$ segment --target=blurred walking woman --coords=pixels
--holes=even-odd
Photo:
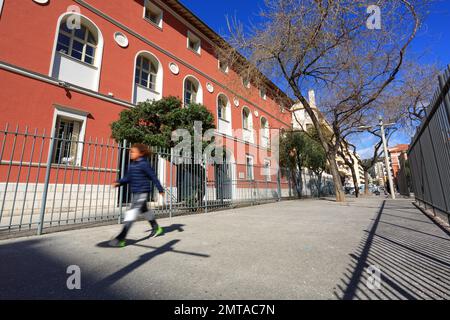
[[[132,200],[131,208],[126,212],[123,227],[121,233],[114,239],[110,241],[110,245],[116,247],[124,247],[126,243],[125,239],[133,223],[137,218],[139,214],[144,214],[152,228],[150,235],[150,237],[156,237],[163,233],[163,230],[156,221],[154,213],[147,208],[147,200],[149,197],[151,190],[151,181],[155,185],[161,195],[164,195],[164,189],[157,177],[154,170],[150,165],[146,158],[151,154],[147,146],[143,144],[134,144],[130,150],[130,156],[131,162],[127,173],[125,177],[112,184],[115,187],[127,184],[131,186]]]

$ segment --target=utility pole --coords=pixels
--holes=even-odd
[[[388,156],[389,156],[387,146],[385,134],[384,125],[384,124],[380,115],[379,122],[379,127],[380,125],[382,139],[385,157],[385,163],[388,179],[391,195],[392,199],[395,199],[395,194],[391,169]]]
[[[385,157],[385,165],[387,173],[390,190],[391,195],[392,199],[395,199],[395,193],[391,169],[389,162],[389,158],[385,133],[385,127],[395,125],[395,123],[384,124],[381,115],[379,118],[379,124],[375,126],[379,126],[380,128],[382,140]],[[360,126],[359,129],[363,130],[372,128],[374,126]]]

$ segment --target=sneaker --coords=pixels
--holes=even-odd
[[[114,239],[110,241],[109,244],[112,247],[121,247],[119,248],[125,247],[126,243],[126,241],[124,240]]]
[[[163,232],[163,228],[159,226],[155,229],[152,229],[152,230],[149,237],[152,237],[153,238],[158,236],[162,234]]]

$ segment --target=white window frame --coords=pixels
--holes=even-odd
[[[249,118],[251,113],[249,109],[245,107],[242,110],[242,126],[243,130],[251,131],[250,126],[250,120]],[[244,121],[245,117],[247,120],[247,127],[244,126]],[[247,117],[244,116],[244,113],[246,109],[247,111]]]
[[[246,154],[246,164],[245,162],[246,170],[246,179],[249,181],[253,181],[255,180],[254,171],[254,158],[252,155]],[[251,166],[250,164],[251,171],[249,176],[249,166],[248,161],[250,158],[251,162],[250,160]]]
[[[269,138],[270,134],[269,133],[269,125],[268,121],[266,117],[261,117],[260,120],[260,126],[262,130],[262,136],[268,138]],[[263,120],[265,120],[265,126],[263,126]]]
[[[188,29],[187,36],[187,46],[188,50],[189,50],[199,55],[201,55],[201,38],[190,31]],[[190,47],[189,42],[190,44],[190,40],[192,40],[198,42],[198,46],[197,50]]]
[[[251,85],[250,83],[250,79],[242,77],[242,83],[244,87],[245,88],[250,89]],[[245,84],[246,80],[247,82],[249,83]]]
[[[223,62],[219,57],[218,59],[218,68],[222,73],[229,74],[229,66],[227,62]],[[223,63],[227,64],[225,65],[225,69],[222,68],[221,65]]]
[[[185,103],[186,87],[186,81],[189,80],[193,82],[197,85],[197,91],[196,98],[193,103],[202,104],[203,104],[204,95],[202,86],[200,80],[195,76],[191,74],[184,76],[184,78],[182,84],[183,85],[182,92],[183,92],[182,97],[182,107],[186,107]]]
[[[262,88],[259,90],[260,96],[263,100],[267,100],[267,90],[264,88]]]
[[[265,147],[268,148],[270,147],[270,130],[269,123],[266,117],[264,117],[264,116],[260,118],[260,126],[261,138],[261,142],[260,142],[262,145],[263,140],[266,140],[266,144]],[[263,120],[265,120],[266,125],[264,128],[263,124]]]
[[[192,78],[186,78],[183,85],[183,105],[186,106],[190,104],[197,103],[197,100],[199,88],[199,83],[195,84]],[[188,91],[191,92],[191,99],[190,103],[186,103],[186,93],[188,92],[187,88],[187,84],[188,81],[192,84],[190,85],[196,87],[195,93],[191,90]]]
[[[94,83],[92,88],[88,87],[94,91],[98,91],[99,87],[101,69],[102,65],[104,42],[104,38],[102,33],[99,27],[91,20],[87,17],[81,14],[64,12],[59,17],[56,24],[54,35],[54,39],[53,43],[51,60],[49,68],[48,76],[53,77],[54,70],[55,66],[55,61],[58,55],[70,58],[84,66],[88,66],[92,68],[96,71],[93,79]],[[87,64],[79,60],[57,52],[56,50],[61,24],[64,19],[72,15],[76,15],[83,22],[87,25],[91,31],[95,31],[97,39],[97,48],[95,56],[95,60],[93,65]]]
[[[163,9],[156,5],[153,1],[145,0],[144,2],[143,19],[159,29],[163,29],[163,21],[164,13]],[[153,10],[151,9],[158,11],[159,17],[159,23],[156,23],[150,19],[146,16],[147,9],[149,10]]]
[[[136,105],[136,100],[137,88],[143,88],[157,95],[156,100],[160,100],[162,97],[163,87],[164,71],[162,67],[161,62],[154,54],[148,51],[143,50],[136,53],[134,60],[134,68],[132,82],[131,103]],[[136,66],[137,60],[139,56],[143,56],[152,61],[158,66],[157,70],[156,85],[156,89],[152,90],[144,87],[139,84],[136,84],[135,77],[136,79]]]
[[[56,138],[56,127],[58,116],[63,118],[81,122],[82,124],[80,130],[78,141],[79,141],[78,145],[77,154],[76,160],[74,166],[81,166],[82,162],[82,158],[84,145],[83,140],[84,142],[87,120],[88,112],[81,111],[75,110],[61,106],[55,104],[55,109],[53,117],[51,137],[54,139]],[[53,152],[56,150],[51,150],[51,146],[49,146],[49,156],[53,158]],[[51,163],[58,166],[63,164],[59,164]]]
[[[226,115],[229,102],[225,95],[219,94],[218,98],[217,99],[217,107],[218,119],[222,120],[223,121],[229,122]],[[224,103],[221,114],[223,115],[220,118],[219,113],[220,101],[222,100]]]
[[[148,58],[144,55],[142,54],[137,56],[136,60],[135,71],[135,84],[139,85],[152,91],[158,93],[157,88],[158,72],[159,66],[155,64],[153,60]],[[141,76],[143,71],[147,73],[148,73],[147,82],[147,86],[142,85],[141,80],[142,80],[142,76]],[[148,60],[150,69],[146,70],[143,69],[143,63],[144,59]],[[151,82],[150,81],[151,76],[153,76],[154,81],[153,82],[153,87],[150,86]],[[152,70],[152,66],[155,67],[155,71],[153,74]],[[138,82],[136,82],[136,75],[138,78]],[[139,58],[140,59],[140,65],[138,65]]]
[[[57,51],[58,53],[67,55],[69,57],[86,64],[90,66],[95,66],[95,62],[98,48],[98,39],[96,39],[95,45],[91,44],[88,40],[90,34],[95,38],[95,33],[85,24],[81,24],[86,30],[86,34],[84,35],[84,39],[78,38],[80,37],[75,36],[75,28],[69,33],[61,28],[64,22],[61,22],[56,41],[56,51],[59,44],[59,38],[60,34],[61,34],[69,38],[69,43],[68,52],[63,52]],[[77,42],[82,43],[83,47],[81,54],[81,59],[76,58],[72,54],[73,50],[73,45],[75,38]],[[87,46],[92,47],[94,51],[92,58],[92,63],[90,63],[85,60],[87,55],[86,50]]]

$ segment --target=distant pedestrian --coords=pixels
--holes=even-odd
[[[390,187],[389,183],[386,183],[386,186],[385,189],[388,197],[391,193]]]
[[[142,144],[134,144],[130,150],[130,156],[131,162],[126,176],[113,184],[114,187],[129,184],[131,188],[132,198],[131,208],[126,212],[123,227],[121,233],[114,239],[110,241],[110,245],[116,247],[125,247],[125,239],[133,223],[137,218],[139,214],[144,214],[152,227],[150,237],[155,237],[160,235],[163,233],[163,229],[158,224],[152,211],[147,208],[147,203],[151,190],[150,182],[153,182],[161,195],[164,195],[164,190],[153,169],[146,159],[151,154],[147,146]]]

